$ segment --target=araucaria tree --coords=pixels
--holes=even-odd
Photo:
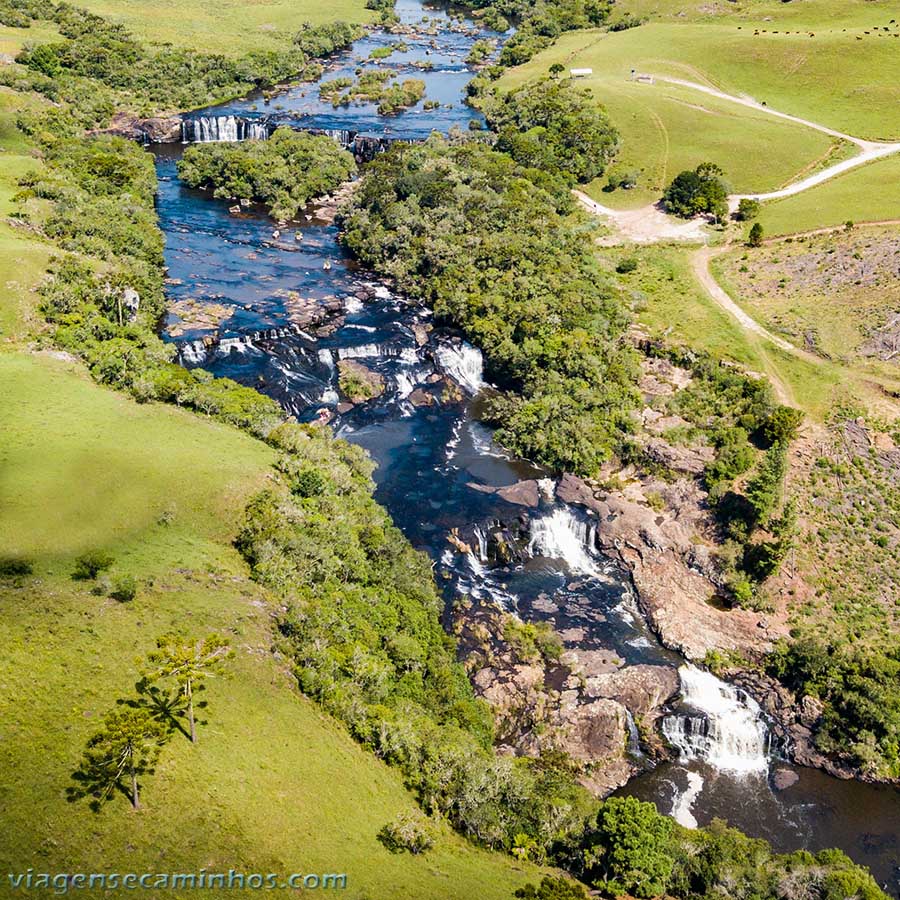
[[[81,764],[73,777],[80,786],[69,792],[73,800],[89,795],[94,797],[94,805],[97,809],[103,801],[111,799],[114,789],[120,789],[128,795],[135,810],[140,806],[139,777],[151,773],[168,735],[168,730],[145,709],[122,707],[114,710],[106,716],[103,729],[88,741]]]
[[[217,634],[212,634],[202,639],[190,639],[178,634],[167,634],[157,639],[157,649],[149,654],[148,658],[151,668],[146,674],[145,681],[152,682],[170,678],[180,686],[186,706],[191,742],[197,743],[194,703],[194,694],[205,686],[200,683],[217,673],[225,661],[233,655],[228,640]]]

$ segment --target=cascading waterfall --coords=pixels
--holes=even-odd
[[[178,345],[178,358],[183,365],[199,365],[209,361],[212,356],[225,355],[233,351],[243,353],[256,349],[255,346],[259,341],[280,339],[289,336],[298,335],[312,341],[312,337],[295,325],[291,325],[255,331],[233,337],[214,339],[209,338],[183,342]]]
[[[439,345],[434,352],[434,359],[439,368],[470,394],[477,394],[484,385],[483,378],[483,359],[480,351],[465,341],[457,343],[447,343]]]
[[[598,564],[592,554],[596,546],[596,526],[577,517],[569,509],[560,507],[548,514],[531,521],[531,539],[529,543],[529,551],[530,555],[564,560],[573,572],[589,575],[601,575]]]
[[[739,773],[765,772],[768,766],[768,732],[757,703],[747,695],[709,673],[690,665],[679,668],[682,698],[685,705],[698,713],[666,716],[662,724],[662,730],[669,742],[677,748],[683,760],[701,759],[718,769]]]
[[[244,119],[231,115],[220,115],[216,116],[203,116],[182,121],[182,142],[187,143],[236,142],[248,140],[266,140],[269,136],[269,126],[264,122]]]
[[[387,358],[400,358],[405,362],[409,362],[407,355],[408,348],[404,348],[399,345],[370,343],[360,345],[338,348],[337,353],[338,359]],[[418,361],[415,357],[412,362]]]

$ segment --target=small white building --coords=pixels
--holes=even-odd
[[[581,78],[591,76],[593,72],[592,68],[574,68],[570,70],[570,76],[574,78]]]

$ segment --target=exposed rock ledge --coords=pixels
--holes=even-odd
[[[505,752],[535,756],[548,749],[561,749],[581,766],[581,782],[597,796],[606,796],[645,768],[637,754],[645,753],[657,760],[669,754],[655,727],[667,704],[679,690],[678,672],[668,666],[640,665],[625,667],[614,652],[584,638],[580,628],[560,632],[565,649],[557,662],[537,656],[523,660],[507,637],[504,626],[507,615],[493,605],[475,601],[460,605],[454,612],[454,626],[464,649],[464,659],[477,694],[492,706],[498,726],[498,739]],[[634,746],[633,728],[640,733],[640,747]]]
[[[152,143],[171,143],[180,141],[182,120],[180,116],[162,116],[143,119],[127,113],[120,112],[114,116],[108,128],[102,130],[102,132],[119,136],[140,142],[148,141]]]
[[[702,661],[710,650],[737,651],[744,655],[759,656],[770,649],[777,636],[755,612],[738,609],[721,609],[717,604],[717,572],[712,558],[711,545],[704,537],[708,529],[705,495],[695,482],[683,478],[673,484],[657,483],[652,487],[666,502],[659,511],[651,507],[639,485],[634,491],[604,491],[593,487],[578,477],[566,474],[560,480],[556,492],[560,500],[587,508],[599,517],[598,542],[601,550],[624,565],[630,574],[643,613],[663,644],[690,659]]]

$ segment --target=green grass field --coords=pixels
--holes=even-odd
[[[443,898],[473,894],[502,900],[535,871],[501,855],[478,851],[439,823],[435,849],[422,858],[389,854],[375,838],[382,825],[416,806],[397,775],[355,744],[344,730],[300,696],[288,671],[272,654],[268,602],[230,545],[246,498],[265,481],[273,454],[266,446],[232,429],[167,406],[137,404],[88,380],[78,365],[46,355],[0,352],[0,510],[0,557],[28,556],[35,564],[35,575],[18,585],[0,581],[0,626],[5,650],[0,668],[0,710],[4,723],[0,768],[17,774],[2,786],[0,865],[8,871],[212,871],[348,873],[351,898]],[[174,628],[228,634],[237,650],[232,677],[216,680],[208,694],[211,715],[196,749],[180,738],[167,747],[156,774],[145,779],[144,808],[135,814],[121,797],[95,815],[84,803],[70,804],[65,794],[84,743],[117,698],[129,695],[137,675],[136,658],[150,650],[156,636]],[[69,577],[74,555],[88,548],[105,548],[116,558],[111,575],[133,575],[141,582],[138,597],[129,605],[96,595]]]
[[[843,224],[847,221],[861,222],[895,220],[900,219],[900,154],[869,164],[841,175],[814,188],[791,197],[767,203],[763,206],[760,221],[769,236],[784,235]]]
[[[656,80],[652,85],[630,81],[631,70],[694,81],[736,95],[750,96],[775,108],[863,138],[900,139],[900,20],[895,3],[825,0],[814,4],[758,3],[743,6],[676,3],[669,0],[629,0],[616,8],[650,18],[646,25],[615,33],[592,30],[567,33],[528,63],[505,74],[499,85],[506,88],[546,74],[555,62],[568,68],[591,68],[594,74],[578,80],[606,106],[623,139],[615,169],[640,171],[639,189],[602,195],[602,202],[615,206],[638,206],[656,198],[675,173],[709,159],[723,166],[734,193],[773,190],[850,154],[853,148],[816,131],[688,88]],[[600,200],[601,181],[588,188]]]
[[[653,17],[649,24],[602,38],[584,32],[567,36],[566,54],[572,54],[572,65],[594,66],[595,72],[627,74],[630,68],[703,82],[733,94],[747,94],[780,110],[801,116],[859,137],[887,139],[900,137],[900,125],[896,113],[900,99],[900,35],[900,16],[893,0],[817,0],[813,3],[756,2],[742,5],[701,3],[697,0],[679,3],[671,0],[627,0],[619,7]]]
[[[22,555],[40,560],[66,559],[97,546],[116,552],[120,548],[133,548],[164,539],[177,558],[182,539],[188,547],[192,538],[227,539],[232,526],[231,510],[240,509],[250,492],[260,485],[272,454],[263,444],[226,427],[175,408],[158,405],[141,406],[121,395],[90,383],[77,365],[50,358],[13,353],[0,355],[0,427],[3,433],[3,465],[0,474],[0,507],[4,512],[0,529],[0,555]],[[156,521],[169,509],[176,510],[173,529],[160,529]]]
[[[634,272],[620,278],[631,300],[637,325],[654,337],[664,336],[673,343],[684,344],[722,356],[753,370],[761,370],[764,366],[758,343],[749,335],[705,293],[694,277],[684,248],[674,245],[649,245],[599,251],[600,258],[610,271],[624,258],[634,258],[639,264]]]
[[[335,0],[326,4],[311,0],[216,0],[85,0],[79,5],[125,25],[139,37],[149,42],[173,44],[199,50],[235,54],[255,49],[277,49],[285,45],[304,22],[316,24],[339,20],[358,23],[374,21],[375,13],[365,8],[364,0]]]
[[[674,176],[705,161],[716,161],[723,167],[732,190],[737,193],[776,190],[825,162],[842,158],[843,146],[820,132],[672,84],[643,85],[619,77],[597,76],[583,80],[602,100],[621,135],[621,150],[612,171],[638,171],[637,189],[604,193],[605,178],[598,179],[586,189],[598,202],[621,208],[637,207],[657,200]]]
[[[59,31],[53,23],[33,23],[28,29],[16,28],[0,25],[0,53],[15,56],[26,42],[41,43],[59,39]]]

